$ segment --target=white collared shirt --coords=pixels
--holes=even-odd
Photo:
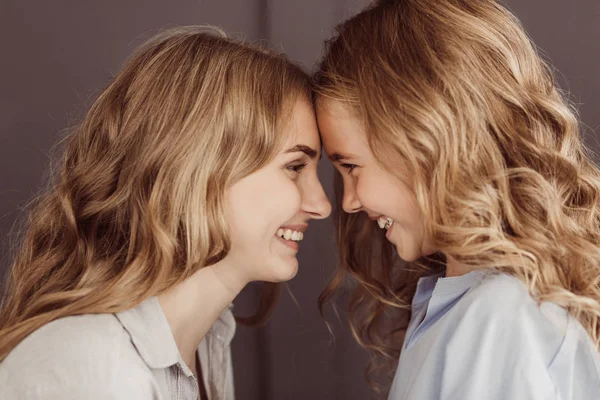
[[[90,314],[61,318],[38,329],[16,346],[0,365],[0,400],[31,400],[36,399],[59,400],[91,399],[138,400],[196,400],[200,399],[197,379],[181,358],[169,325],[156,297],[151,297],[132,309],[115,314]],[[200,344],[198,352],[202,367],[203,379],[209,398],[200,400],[234,400],[233,377],[230,344],[235,332],[235,322],[230,305],[214,324]]]

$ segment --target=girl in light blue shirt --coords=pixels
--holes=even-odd
[[[350,319],[356,339],[374,354],[369,369],[372,378],[390,376],[389,400],[561,399],[600,399],[600,171],[583,148],[578,120],[554,83],[550,68],[539,56],[514,15],[493,0],[382,0],[338,26],[315,76],[318,122],[326,153],[337,169],[339,270],[321,297],[321,305],[334,293],[347,273],[357,282],[350,303]]]

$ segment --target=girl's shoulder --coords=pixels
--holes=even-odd
[[[549,301],[540,303],[531,295],[525,283],[518,278],[504,273],[490,272],[457,303],[463,318],[457,324],[455,334],[473,345],[474,358],[480,357],[476,353],[496,354],[516,368],[524,369],[535,364],[545,368],[558,393],[579,393],[570,398],[599,398],[593,396],[600,396],[600,354],[590,337],[576,318],[569,314],[565,308]]]
[[[519,316],[531,314],[532,315],[552,315],[552,317],[562,320],[563,327],[565,327],[567,314],[566,310],[562,307],[550,302],[539,303],[530,292],[526,284],[517,277],[493,269],[484,274],[483,278],[475,285],[471,289],[466,297],[473,307],[493,310],[495,315],[500,315],[504,317],[508,315]]]
[[[548,368],[555,363],[561,354],[578,349],[588,354],[591,360],[598,360],[599,355],[590,338],[581,325],[564,307],[549,301],[539,303],[530,293],[525,283],[515,276],[494,271],[489,273],[463,297],[457,306],[461,319],[458,324],[463,330],[472,332],[473,336],[478,336],[483,340],[488,340],[496,345],[497,350],[516,351],[523,355],[530,354],[539,357]]]
[[[461,300],[461,306],[463,313],[486,324],[497,325],[501,327],[523,330],[539,334],[545,331],[545,336],[556,336],[558,339],[564,337],[569,323],[569,316],[566,309],[552,302],[538,302],[530,292],[526,284],[517,277],[491,269]]]

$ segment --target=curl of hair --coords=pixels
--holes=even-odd
[[[413,191],[441,255],[399,268],[394,265],[391,245],[380,246],[381,233],[369,232],[371,221],[360,215],[337,215],[340,268],[320,298],[321,309],[349,274],[358,283],[350,303],[351,322],[357,342],[387,360],[397,361],[410,313],[410,304],[418,278],[444,267],[442,253],[471,269],[494,268],[521,278],[538,302],[550,301],[565,307],[582,325],[596,344],[600,346],[600,172],[587,154],[580,136],[579,124],[572,107],[556,87],[550,67],[542,60],[518,21],[507,9],[492,0],[383,0],[338,26],[336,36],[327,43],[325,55],[315,76],[318,108],[324,106],[326,98],[343,102],[368,131],[368,143],[376,159],[394,175],[403,170],[412,177]],[[374,359],[369,371],[384,365]],[[390,312],[398,314],[393,319],[385,316]]]
[[[189,277],[200,268],[216,263],[227,254],[230,244],[224,209],[224,194],[230,185],[264,166],[276,155],[283,143],[282,125],[291,118],[291,110],[297,98],[311,101],[310,80],[306,73],[282,56],[259,47],[234,40],[205,27],[181,27],[163,32],[140,47],[94,103],[84,119],[67,137],[60,166],[47,191],[36,199],[30,211],[27,226],[6,283],[0,315],[0,362],[25,337],[43,325],[61,317],[90,313],[114,313],[133,307],[148,297],[158,294]],[[269,315],[279,290],[267,283],[258,314],[242,321],[259,323]]]

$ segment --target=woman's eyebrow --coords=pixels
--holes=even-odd
[[[312,147],[305,145],[299,144],[285,151],[285,153],[302,152],[309,156],[312,159],[316,158],[318,154],[320,160],[321,156],[318,150],[312,148]]]

